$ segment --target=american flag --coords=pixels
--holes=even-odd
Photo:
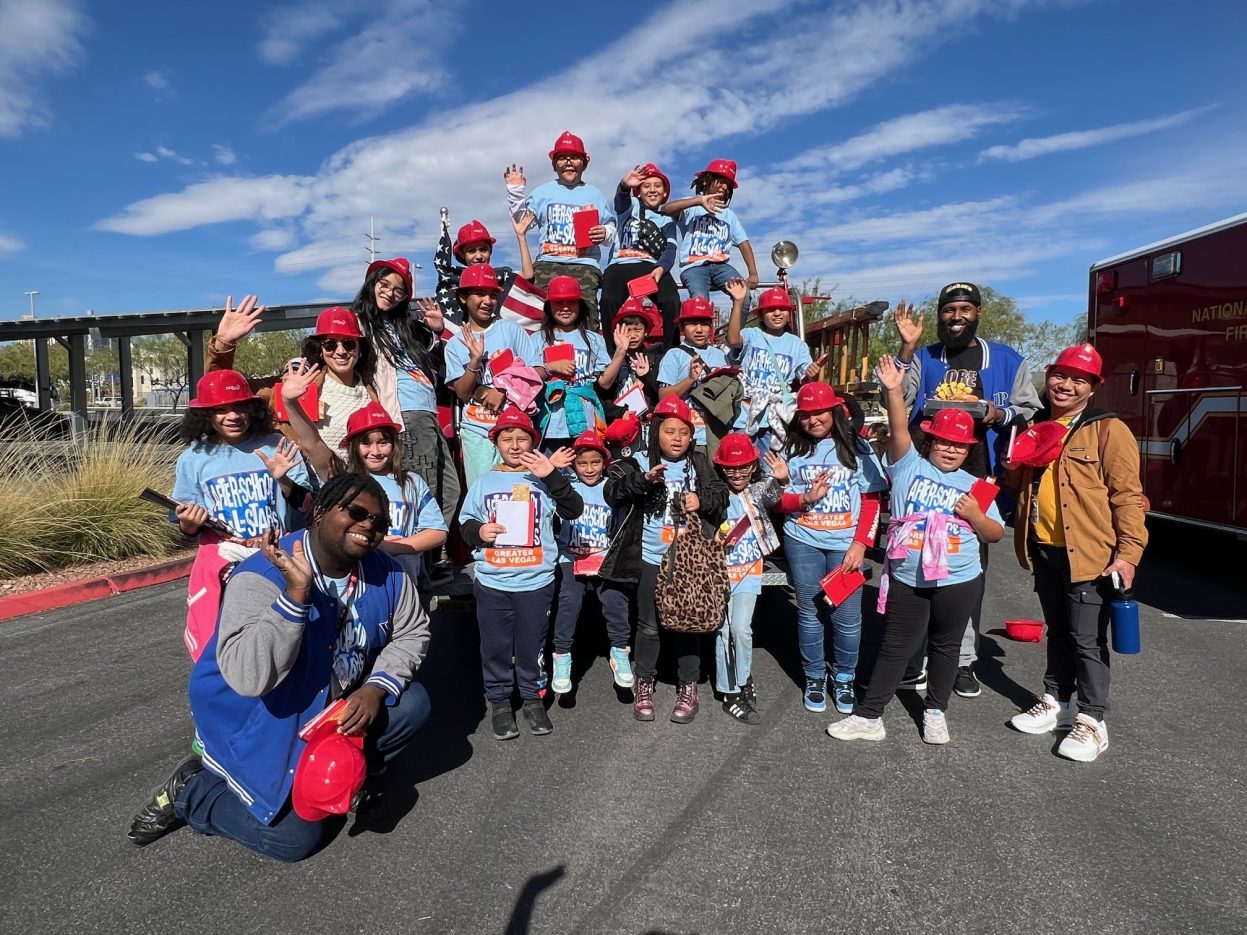
[[[504,297],[500,311],[500,318],[516,323],[531,333],[540,329],[543,319],[543,308],[546,297],[546,292],[517,274],[510,288]]]
[[[434,258],[434,267],[438,274],[438,282],[435,296],[446,320],[460,326],[464,319],[464,311],[457,295],[459,271],[454,265],[451,238],[448,225],[444,220],[442,227],[442,231]]]

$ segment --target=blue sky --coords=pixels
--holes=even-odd
[[[440,205],[449,207],[454,225],[478,216],[496,233],[502,259],[514,259],[501,172],[513,160],[527,166],[530,187],[550,177],[547,149],[565,127],[584,137],[592,159],[586,178],[607,192],[633,163],[655,160],[680,190],[711,157],[738,160],[742,186],[734,202],[766,273],[769,246],[783,236],[801,244],[797,279],[816,276],[839,297],[918,299],[954,279],[975,279],[1019,298],[1031,317],[1067,321],[1085,312],[1086,269],[1094,260],[1247,210],[1247,76],[1241,66],[1247,14],[1238,2],[1027,2],[1023,0],[869,0],[852,4],[794,0],[631,2],[624,22],[617,6],[590,4],[524,16],[536,6],[380,0],[366,6],[312,0],[287,4],[0,0],[0,319],[28,312],[25,290],[37,289],[39,316],[205,307],[252,291],[271,304],[351,296],[363,273],[369,217],[375,217],[382,255],[404,254],[426,266],[417,291],[428,289]]]

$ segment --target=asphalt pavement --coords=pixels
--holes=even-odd
[[[1242,774],[1247,752],[1241,685],[1247,655],[1246,593],[1240,544],[1211,550],[1197,537],[1162,527],[1141,574],[1143,653],[1114,659],[1110,748],[1097,764],[1075,764],[1054,756],[1055,738],[1015,734],[1005,724],[1041,683],[1044,646],[1009,642],[998,632],[1005,618],[1039,616],[1037,603],[1006,542],[994,547],[984,619],[982,697],[950,705],[951,745],[936,749],[920,742],[917,698],[900,696],[885,712],[886,742],[841,744],[822,733],[832,716],[802,709],[792,610],[783,591],[769,592],[755,615],[755,670],[765,722],[753,728],[730,721],[702,684],[702,713],[686,727],[665,720],[675,694],[669,675],[657,694],[658,721],[639,725],[612,683],[599,627],[583,622],[576,649],[577,693],[552,708],[553,735],[495,742],[485,719],[472,616],[439,612],[423,679],[434,701],[434,717],[392,773],[389,813],[366,825],[350,819],[322,852],[300,865],[282,865],[184,829],[142,850],[124,839],[130,817],[187,751],[191,732],[184,695],[189,660],[181,643],[185,583],[174,583],[0,625],[0,827],[0,928],[9,933],[111,932],[694,933],[1239,933],[1247,931],[1247,802]],[[877,640],[878,622],[867,614],[866,646]]]

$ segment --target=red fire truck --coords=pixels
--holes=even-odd
[[[1098,405],[1122,417],[1140,439],[1143,487],[1155,516],[1247,536],[1247,213],[1096,263],[1090,269],[1089,334],[1105,361],[1105,383],[1095,398]]]

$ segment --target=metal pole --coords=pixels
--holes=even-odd
[[[118,361],[121,402],[121,416],[123,422],[128,422],[133,416],[134,403],[133,396],[133,377],[131,347],[131,340],[129,336],[122,336],[117,339]]]
[[[51,393],[52,388],[47,339],[43,338],[34,338],[36,374],[36,385],[38,408],[43,411],[49,411],[53,408]]]

